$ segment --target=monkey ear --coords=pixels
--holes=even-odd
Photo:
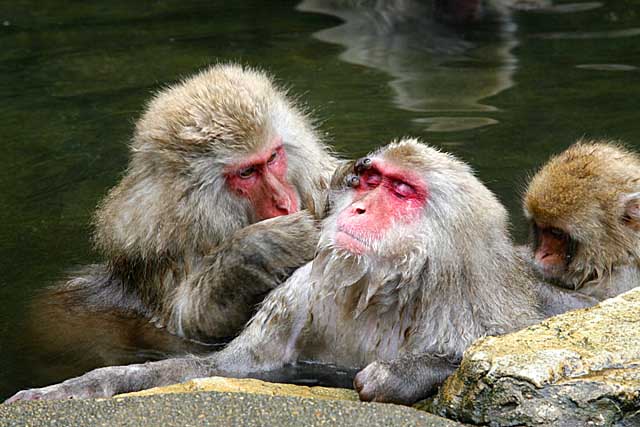
[[[623,196],[624,210],[624,214],[623,218],[626,224],[634,230],[636,231],[640,231],[640,192],[636,192],[634,193],[629,193]]]

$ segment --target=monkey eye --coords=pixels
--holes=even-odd
[[[256,171],[255,167],[251,166],[250,166],[238,172],[238,176],[239,176],[244,179],[251,177],[255,172]]]
[[[416,190],[410,185],[402,181],[395,181],[393,184],[393,190],[396,195],[402,198],[408,197],[412,196],[416,194]]]
[[[269,158],[267,162],[267,163],[271,164],[272,163],[276,160],[277,156],[277,151],[274,151]]]
[[[379,185],[381,183],[382,179],[381,175],[377,173],[367,173],[363,176],[365,184],[369,187],[375,187]]]
[[[561,239],[562,239],[565,237],[566,233],[563,231],[559,229],[554,227],[550,227],[548,230],[550,234],[556,238]]]

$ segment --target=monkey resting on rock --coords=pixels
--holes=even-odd
[[[579,141],[565,151],[551,159],[532,179],[524,196],[524,211],[531,224],[533,237],[527,254],[536,271],[545,279],[565,288],[572,289],[600,300],[612,297],[640,285],[640,156],[616,144],[605,141]]]
[[[355,165],[356,174],[346,178],[350,185],[334,196],[334,211],[325,221],[314,260],[296,271],[286,282],[271,293],[243,332],[223,350],[205,357],[187,357],[135,365],[101,368],[56,385],[19,392],[7,401],[101,397],[173,383],[192,378],[219,375],[276,379],[268,373],[298,361],[315,361],[362,369],[356,376],[355,387],[363,400],[411,403],[428,395],[454,370],[465,349],[478,337],[505,333],[540,321],[548,314],[536,290],[538,283],[527,272],[525,261],[517,256],[507,232],[507,213],[496,198],[472,173],[469,167],[452,156],[410,139],[405,139],[380,149]]]
[[[51,310],[101,313],[114,311],[144,318],[178,336],[203,340],[231,337],[238,333],[263,297],[313,256],[318,236],[315,220],[324,216],[328,185],[336,161],[321,142],[308,117],[298,109],[264,72],[220,63],[159,92],[149,103],[137,124],[131,147],[131,157],[125,176],[100,204],[95,219],[95,245],[106,258],[106,262],[86,267],[67,282],[47,290],[42,300]]]

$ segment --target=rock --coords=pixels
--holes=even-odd
[[[446,381],[435,398],[425,405],[430,412],[466,422],[494,425],[613,426],[640,426],[640,287],[614,298],[607,300],[592,308],[565,313],[518,332],[498,337],[486,337],[476,342],[466,352],[460,368]]]
[[[396,405],[338,400],[316,399],[258,394],[207,392],[189,392],[150,396],[92,400],[32,401],[0,406],[0,427],[34,426],[45,427],[78,426],[133,427],[238,426],[255,427],[270,426],[287,427],[304,426],[333,427],[414,426],[437,427],[461,427],[460,424],[411,408]]]
[[[210,377],[191,380],[186,382],[163,387],[158,387],[136,392],[118,395],[114,398],[137,396],[146,396],[160,394],[213,391],[220,392],[244,393],[276,396],[287,396],[331,400],[344,400],[359,401],[358,395],[353,390],[336,388],[299,386],[290,384],[272,383],[254,379],[242,379],[219,377]]]

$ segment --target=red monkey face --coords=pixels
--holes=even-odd
[[[230,189],[240,196],[248,199],[253,206],[257,221],[297,212],[299,208],[297,192],[287,179],[287,169],[288,165],[286,152],[282,143],[282,139],[278,137],[267,149],[248,156],[242,161],[226,167],[225,177]]]
[[[534,223],[534,236],[535,248],[534,255],[535,263],[538,267],[545,277],[556,278],[564,273],[574,254],[576,246],[575,243],[567,233],[560,229],[553,227],[539,225]]]
[[[354,187],[355,194],[351,203],[338,215],[337,224],[336,244],[340,247],[356,254],[363,254],[371,249],[372,245],[384,238],[386,233],[396,224],[408,224],[417,220],[424,207],[427,197],[427,190],[424,181],[415,173],[393,165],[380,160],[374,160],[371,167],[360,175],[359,183]]]

